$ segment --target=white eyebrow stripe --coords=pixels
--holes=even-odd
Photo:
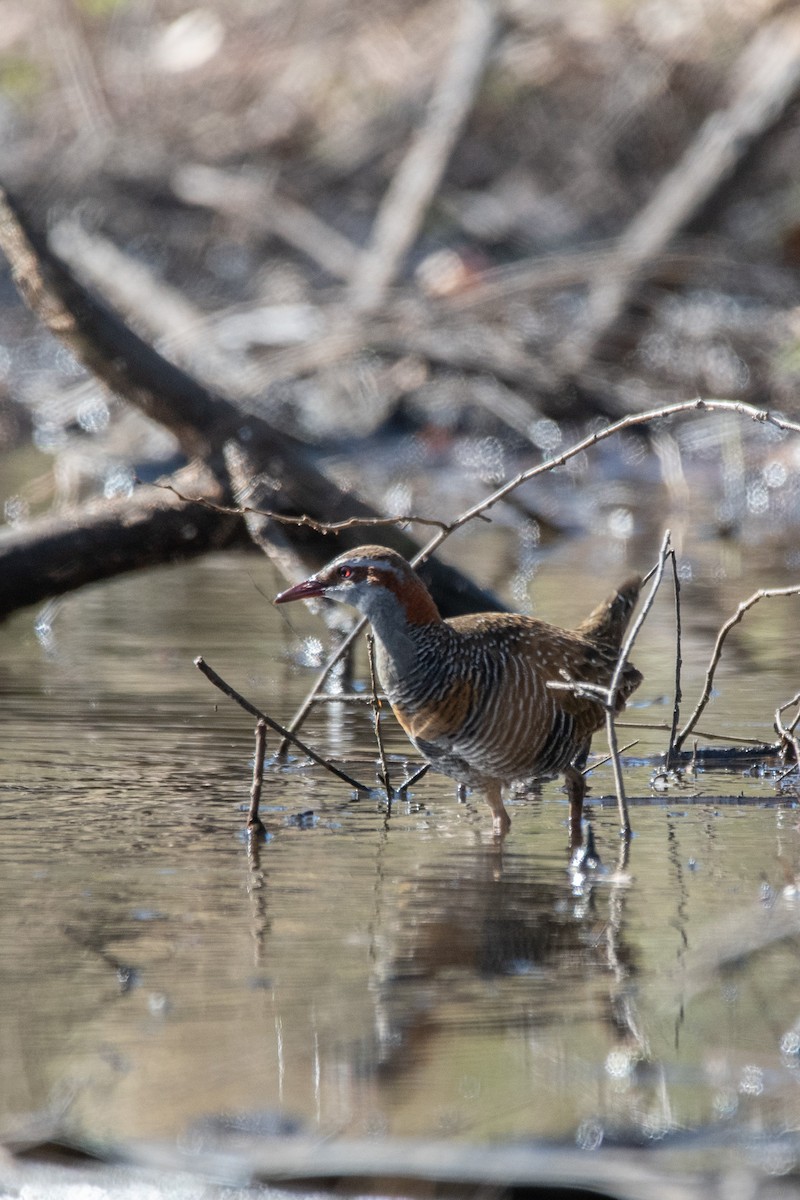
[[[392,563],[382,558],[360,557],[358,558],[352,558],[347,560],[350,565],[357,567],[374,567],[382,570],[391,571],[396,577],[399,573],[397,567]]]

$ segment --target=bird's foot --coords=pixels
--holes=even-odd
[[[496,838],[503,838],[509,832],[511,825],[511,819],[503,806],[501,813],[494,812],[492,825],[493,833]]]
[[[601,860],[596,847],[592,825],[587,820],[585,838],[581,839],[577,845],[573,842],[571,846],[572,853],[570,861],[570,868],[572,872],[578,872],[582,874],[590,870],[595,870],[601,866]]]

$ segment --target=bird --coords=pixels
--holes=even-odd
[[[572,685],[610,686],[626,629],[640,592],[641,577],[629,577],[573,631],[524,614],[488,612],[443,619],[422,578],[400,554],[382,545],[363,545],[336,557],[316,573],[275,596],[275,604],[324,598],[355,607],[370,623],[375,637],[375,658],[379,682],[401,727],[432,768],[468,787],[483,790],[492,811],[494,835],[505,836],[511,823],[502,798],[504,786],[564,773],[569,798],[571,843],[580,846],[585,783],[582,772],[593,734],[605,723],[605,708],[596,695]],[[625,663],[619,680],[615,711],[619,712],[643,678],[633,664]]]

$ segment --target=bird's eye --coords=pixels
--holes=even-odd
[[[352,577],[353,573],[352,569],[348,566],[340,566],[338,569],[338,574],[340,578],[344,579],[348,579]]]

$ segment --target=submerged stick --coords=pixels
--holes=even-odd
[[[259,809],[263,778],[263,773],[267,741],[266,734],[266,724],[263,718],[258,718],[255,730],[255,749],[252,780],[250,794],[250,804],[247,823],[248,830],[259,832],[265,831],[259,816]]]
[[[263,720],[266,725],[295,745],[311,760],[359,791],[368,794],[373,790],[367,785],[363,784],[322,757],[292,733],[248,701],[211,668],[199,655],[193,662],[210,682],[246,711],[258,719]]]
[[[374,655],[374,636],[370,633],[367,637],[367,646],[371,683],[374,727],[381,769],[381,778],[387,794],[387,799],[391,805],[393,790],[390,781],[389,773],[382,736],[380,717],[380,701],[378,697]]]
[[[676,555],[673,547],[670,553],[672,567],[674,591],[675,609],[676,642],[675,659],[675,685],[672,720],[668,745],[665,762],[665,768],[669,769],[675,755],[675,744],[678,725],[680,717],[680,706],[682,699],[681,676],[682,660],[681,637],[682,633],[680,599],[680,582],[677,569]]]
[[[418,767],[414,772],[401,783],[397,789],[398,793],[404,793],[430,770],[431,765],[428,761]]]
[[[603,756],[595,762],[584,768],[582,774],[585,776],[612,761],[613,755],[610,753]],[[619,755],[623,754],[638,744],[640,739],[635,739],[618,748]]]

